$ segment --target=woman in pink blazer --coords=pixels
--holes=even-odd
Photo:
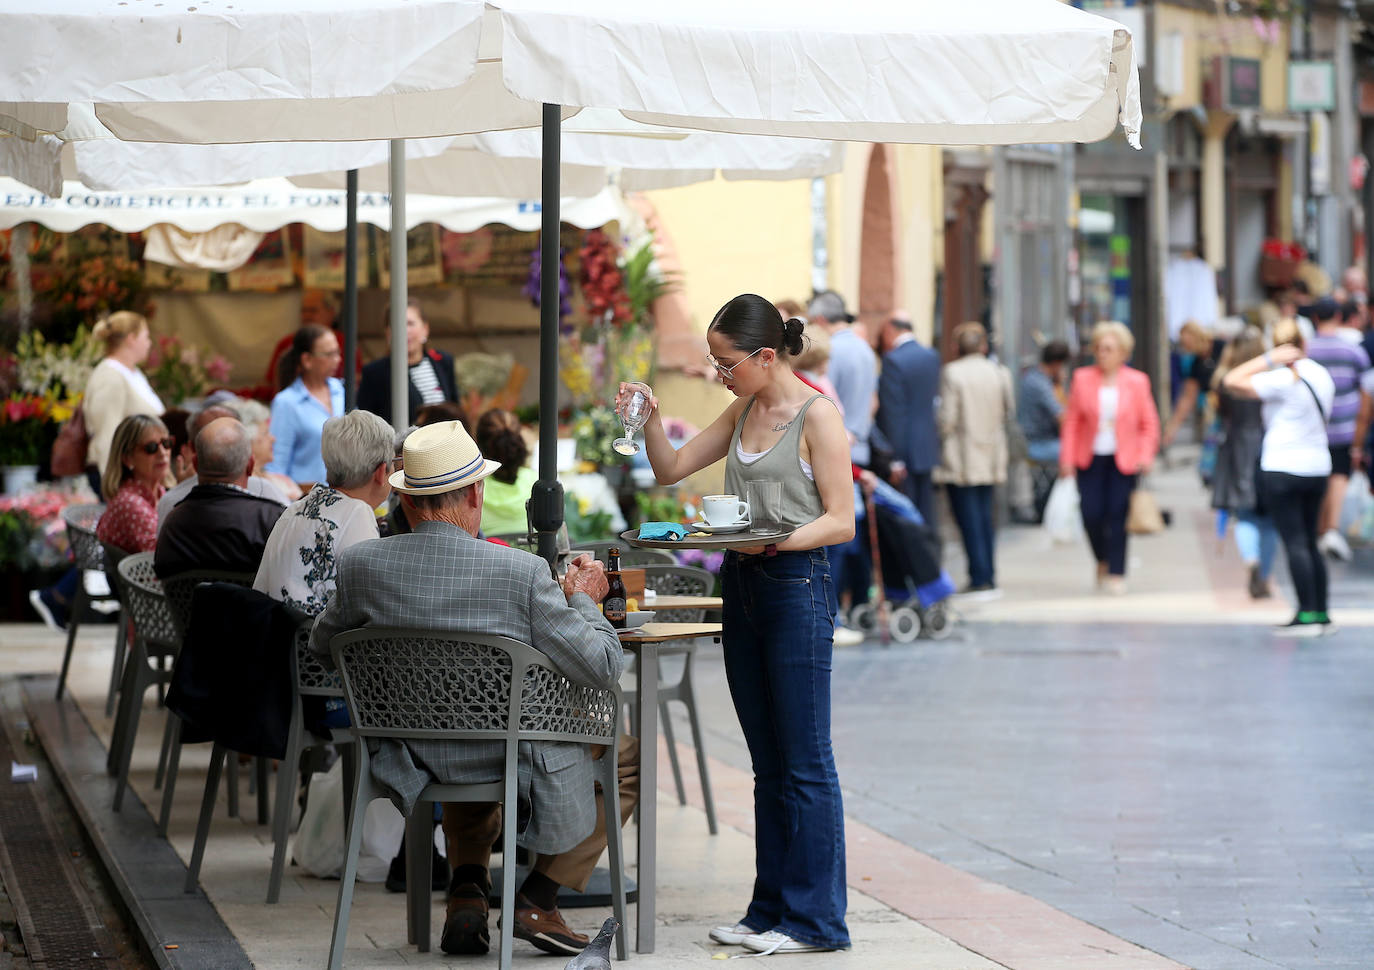
[[[1075,371],[1061,432],[1060,477],[1077,475],[1083,522],[1097,562],[1097,585],[1116,595],[1125,592],[1126,525],[1131,495],[1140,474],[1149,472],[1160,443],[1160,423],[1147,374],[1126,365],[1135,345],[1130,329],[1118,322],[1099,322],[1091,334],[1095,364]]]

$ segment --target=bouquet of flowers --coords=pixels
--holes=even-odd
[[[183,345],[179,339],[170,335],[160,335],[150,353],[146,367],[149,382],[164,401],[173,406],[203,395],[214,385],[223,385],[229,377],[231,366],[226,359],[217,354],[203,361],[199,348]]]
[[[16,466],[39,465],[46,448],[51,448],[51,439],[55,434],[58,418],[54,413],[54,402],[51,398],[34,394],[13,393],[0,406],[0,465]],[[70,409],[65,409],[66,418],[70,416]]]
[[[580,459],[602,466],[622,464],[628,460],[614,451],[611,442],[622,434],[622,428],[618,417],[610,407],[603,405],[596,405],[576,415],[572,427],[576,456]]]
[[[1273,259],[1295,263],[1303,261],[1307,255],[1303,246],[1297,242],[1285,241],[1275,238],[1267,238],[1261,245],[1261,256]]]
[[[1263,284],[1272,287],[1286,287],[1292,285],[1298,267],[1306,258],[1306,250],[1297,242],[1287,242],[1274,238],[1269,238],[1262,243],[1260,273]]]
[[[48,341],[39,331],[32,331],[20,337],[16,352],[19,389],[30,394],[54,394],[69,400],[76,399],[83,393],[92,370],[102,357],[101,344],[91,338],[88,329],[83,325],[78,327],[71,342],[65,344]]]
[[[44,489],[17,497],[0,497],[0,567],[13,567],[23,570],[35,568],[55,568],[65,562],[67,557],[66,529],[61,517],[62,509],[78,499],[74,494]]]

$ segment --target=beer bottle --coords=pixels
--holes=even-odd
[[[620,552],[617,546],[608,550],[608,561],[606,573],[608,591],[602,602],[603,614],[613,627],[621,629],[626,627],[627,619],[626,615],[627,601],[626,590],[620,569]]]

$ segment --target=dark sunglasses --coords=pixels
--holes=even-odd
[[[156,454],[160,448],[164,448],[170,452],[175,448],[175,439],[169,436],[155,441],[146,442],[136,447],[144,453],[151,456]]]

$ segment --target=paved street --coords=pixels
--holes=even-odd
[[[1285,601],[1255,606],[1235,596],[1241,570],[1230,546],[1217,550],[1197,488],[1182,470],[1155,482],[1179,518],[1169,533],[1135,543],[1135,593],[1118,599],[1088,593],[1089,564],[1082,550],[1044,547],[1036,529],[1008,530],[1001,540],[1006,599],[971,611],[950,641],[884,648],[875,643],[835,654],[833,736],[849,815],[954,867],[1022,892],[1132,942],[1199,970],[1324,967],[1366,970],[1374,964],[1374,824],[1369,797],[1374,761],[1367,739],[1374,724],[1374,632],[1363,626],[1374,578],[1374,555],[1333,570],[1333,609],[1355,623],[1330,638],[1302,643],[1274,638],[1262,623],[1292,614]],[[712,756],[746,767],[718,655],[701,664]],[[1047,603],[1059,603],[1060,622],[1039,622]]]
[[[1172,628],[1167,638],[1148,626],[988,625],[970,629],[967,640],[911,649],[868,648],[839,655],[836,665],[835,739],[849,814],[942,861],[1020,891],[1186,965],[1211,970],[1322,967],[1368,968],[1374,960],[1374,833],[1368,798],[1374,760],[1364,742],[1371,728],[1371,660],[1366,633],[1352,632],[1298,649],[1250,629]],[[732,761],[743,756],[732,736],[712,738],[712,754]]]

